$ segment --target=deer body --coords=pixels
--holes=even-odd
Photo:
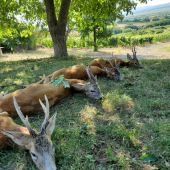
[[[113,57],[113,52],[112,54],[112,58],[111,56],[110,61],[114,67],[115,65],[116,67],[116,63],[119,63],[119,66],[122,67],[133,67],[133,66],[142,68],[142,67],[139,63],[138,58],[137,60],[136,54],[137,52],[135,51],[135,47],[133,48],[132,46],[133,58],[127,53],[127,58],[129,61],[127,62],[122,60],[121,58],[117,57]],[[111,65],[107,59],[97,58],[99,59],[96,59],[90,62],[89,64],[92,66],[97,66],[101,68],[103,67],[101,66],[104,66],[110,68],[111,68]]]
[[[129,57],[131,55],[127,54],[129,61],[127,61],[127,62],[118,57],[116,57],[116,62],[121,64],[118,65],[121,67],[130,67],[136,64],[134,63],[137,63],[137,60],[133,59]],[[96,66],[102,68],[102,65],[106,67],[111,68],[111,66],[107,59],[97,58],[99,59],[96,59],[90,62],[89,64],[91,64],[91,66]],[[111,56],[110,60],[113,65],[114,67],[115,65],[115,59],[112,57]]]
[[[53,77],[50,79],[54,80],[56,76],[57,77],[61,75],[64,75],[65,78],[72,79],[86,79],[88,76],[89,75],[85,72],[84,67],[83,65],[75,65],[71,67],[70,67],[66,69],[67,68],[63,68],[55,72],[51,75],[49,75]],[[98,67],[98,65],[92,66],[89,64],[90,68],[91,66],[91,71],[93,75],[99,75],[97,76],[107,77],[113,79],[117,79],[122,80],[122,77],[120,75],[120,71],[119,73],[118,68],[111,66],[112,68],[113,69],[109,69],[109,68],[102,65],[101,67]],[[107,61],[109,64],[110,65],[109,61]]]
[[[50,79],[54,80],[56,76],[57,77],[61,75],[64,75],[64,78],[71,79],[84,79],[88,78],[88,74],[87,73],[84,69],[84,66],[82,65],[74,65],[74,66],[67,68],[63,68],[59,70],[58,70],[52,74],[52,78]],[[91,70],[94,75],[105,76],[106,76],[106,72],[103,69],[96,66],[93,66],[92,65]]]
[[[55,103],[69,95],[71,92],[76,91],[80,91],[85,92],[86,96],[97,99],[102,99],[103,95],[100,92],[100,90],[97,84],[96,80],[93,75],[90,67],[86,68],[86,66],[84,66],[89,78],[90,82],[88,83],[84,82],[83,80],[73,79],[67,79],[68,82],[70,86],[70,88],[64,88],[62,83],[61,83],[57,86],[52,85],[48,84],[41,84],[35,83],[28,86],[24,89],[21,89],[7,95],[4,99],[0,101],[0,113],[5,111],[9,113],[9,115],[14,117],[18,116],[18,115],[14,107],[13,102],[12,96],[15,96],[22,111],[24,115],[32,114],[36,114],[40,111],[42,110],[42,109],[39,103],[39,99],[43,101],[44,103],[44,96],[45,94],[48,98],[50,107],[54,105]]]
[[[13,104],[12,94],[13,95],[15,96],[22,111],[24,115],[31,114],[36,114],[43,109],[39,103],[39,99],[43,101],[41,102],[44,102],[44,95],[48,95],[46,96],[48,97],[50,106],[52,106],[60,100],[64,98],[69,95],[72,91],[76,90],[80,91],[72,86],[75,86],[72,84],[81,84],[85,86],[86,83],[82,80],[73,79],[69,79],[68,82],[71,88],[64,88],[62,83],[61,83],[57,86],[52,85],[48,84],[37,84],[37,83],[29,85],[27,88],[18,90],[12,93],[0,101],[0,112],[1,112],[5,111],[9,113],[9,115],[14,117],[18,116],[18,115]]]

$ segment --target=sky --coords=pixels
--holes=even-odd
[[[137,7],[150,6],[157,5],[161,4],[170,3],[170,0],[151,0],[153,1],[148,0],[148,3],[146,4],[142,4],[138,3]]]

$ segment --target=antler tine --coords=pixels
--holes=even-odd
[[[133,57],[136,58],[136,55],[137,51],[135,49],[135,44],[134,46],[134,50],[133,55],[134,53]]]
[[[29,131],[31,136],[34,137],[36,136],[36,134],[34,130],[32,128],[28,120],[28,116],[26,114],[26,118],[25,118],[20,109],[18,105],[14,95],[13,96],[13,100],[15,108],[21,120],[28,129],[28,131]]]
[[[40,134],[42,135],[46,135],[45,128],[46,130],[46,125],[48,121],[49,117],[49,103],[46,95],[45,94],[46,106],[42,103],[40,99],[39,100],[40,103],[42,107],[45,114],[45,117],[41,127],[41,131]]]
[[[86,64],[84,62],[84,68],[86,71],[90,81],[90,83],[92,83],[91,74],[90,76],[89,69],[86,68]],[[88,68],[90,66],[89,64]]]
[[[115,61],[115,68],[117,68],[117,64],[116,57],[114,57]]]
[[[96,80],[91,70],[91,65],[89,65],[88,70],[89,68],[89,72],[91,76],[91,77],[95,83],[96,81]]]
[[[107,59],[110,64],[112,67],[113,69],[114,67],[110,60],[108,59]],[[116,65],[116,62],[115,63]]]

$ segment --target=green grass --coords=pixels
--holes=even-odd
[[[58,102],[55,106],[50,109],[51,115],[57,110],[57,114],[56,127],[52,136],[52,140],[56,150],[56,160],[57,168],[61,170],[79,170],[77,169],[85,170],[89,169],[96,170],[115,170],[129,169],[136,170],[151,169],[157,166],[163,169],[167,169],[170,162],[170,98],[170,81],[169,77],[170,73],[170,60],[138,60],[145,69],[121,68],[120,71],[124,81],[116,81],[105,78],[98,78],[98,83],[105,98],[101,101],[88,98],[83,94],[79,93],[73,94]],[[0,62],[0,91],[5,90],[13,91],[19,89],[22,84],[30,84],[39,81],[38,77],[44,73],[47,75],[54,71],[63,67],[68,67],[78,62],[83,64],[84,62],[88,63],[93,59],[87,58],[72,57],[58,60],[54,58],[7,62]],[[22,170],[37,169],[31,159],[30,154],[26,151],[20,150],[14,149],[6,151],[0,151],[0,168],[15,170],[21,169]],[[43,112],[36,116],[30,115],[29,120],[33,127],[39,129],[44,117]],[[141,156],[146,154],[151,155],[157,158],[156,160],[143,162],[140,159]],[[15,122],[22,125],[20,119],[16,117]]]

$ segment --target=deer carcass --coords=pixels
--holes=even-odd
[[[133,66],[142,68],[142,67],[139,62],[136,56],[137,51],[136,53],[135,48],[134,46],[134,50],[132,46],[133,58],[127,53],[127,59],[130,61],[126,62],[121,59],[122,58],[116,57],[112,57],[111,56],[110,61],[114,67],[116,64],[114,63],[119,63],[119,66],[122,67],[133,67]],[[99,59],[96,59],[90,62],[89,64],[91,64],[91,66],[97,66],[101,68],[102,68],[102,65],[106,67],[110,67],[108,68],[112,67],[107,59],[97,58]]]
[[[45,96],[46,103],[46,107],[41,101],[42,100],[39,101],[42,107],[45,114],[45,118],[43,122],[41,127],[41,131],[38,133],[37,131],[33,130],[29,123],[27,115],[26,118],[25,118],[20,109],[18,105],[14,96],[13,95],[14,105],[19,116],[26,127],[23,127],[14,123],[11,118],[7,116],[7,114],[3,116],[0,116],[0,130],[1,128],[0,137],[0,149],[3,149],[9,147],[11,143],[9,140],[13,141],[16,145],[18,148],[29,150],[29,151],[34,162],[39,170],[56,170],[55,157],[55,149],[52,143],[51,138],[51,134],[52,134],[55,127],[55,121],[57,112],[55,112],[53,116],[49,119],[49,103],[47,97]]]
[[[75,65],[71,67],[67,68],[63,68],[55,72],[51,75],[49,75],[53,77],[50,79],[54,80],[56,76],[57,77],[61,75],[64,75],[65,78],[72,79],[84,79],[88,78],[88,76],[87,71],[86,73],[84,69],[85,65],[85,63],[83,67],[83,65]],[[91,69],[92,74],[95,75],[106,77],[108,77],[112,79],[117,79],[122,80],[122,76],[121,78],[120,73],[117,68],[114,68],[114,67],[111,69],[104,66],[101,68],[97,66],[93,66],[89,65],[89,66]]]
[[[89,97],[97,99],[102,99],[102,95],[98,86],[96,80],[90,70],[90,66],[89,68],[85,68],[88,74],[90,82],[88,83],[84,82],[83,80],[73,79],[67,79],[68,82],[70,86],[70,88],[64,88],[62,83],[61,83],[57,86],[52,85],[48,84],[39,84],[35,83],[30,85],[24,89],[21,89],[14,92],[5,97],[4,99],[0,101],[0,113],[5,111],[9,113],[9,115],[14,117],[18,116],[18,115],[14,107],[13,102],[12,96],[14,95],[15,96],[20,107],[24,115],[31,114],[38,114],[38,112],[42,110],[42,109],[39,103],[39,98],[43,103],[44,101],[44,95],[48,95],[47,96],[49,100],[50,107],[57,103],[60,100],[64,98],[70,94],[71,92],[78,91],[83,92]]]

